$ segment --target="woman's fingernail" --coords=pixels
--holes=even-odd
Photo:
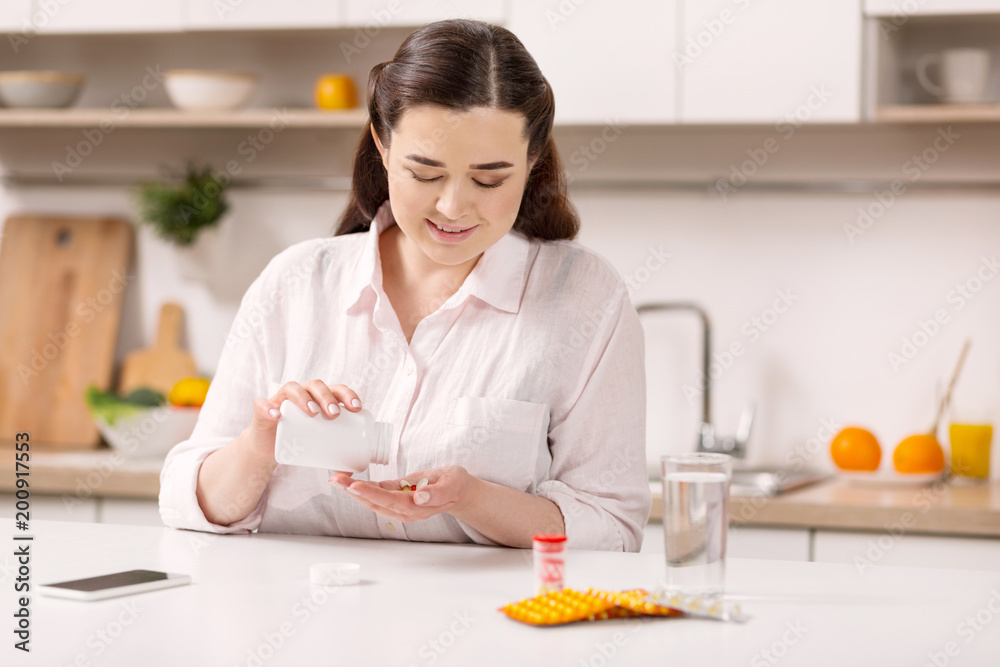
[[[307,404],[307,407],[311,413],[315,414],[319,414],[320,409],[317,403],[313,401],[309,401]]]
[[[422,505],[429,501],[429,493],[424,491],[420,491],[415,493],[413,499],[415,504]]]
[[[362,407],[361,406],[361,402],[358,398],[354,398],[351,403],[353,407],[358,408]]]
[[[280,415],[279,410],[271,408],[268,412],[269,415],[273,418],[278,418]]]
[[[347,491],[355,495],[361,495],[360,491],[352,487],[347,487]]]
[[[428,479],[426,478],[421,478],[417,483],[415,488],[418,490],[422,489],[422,488],[428,484]]]
[[[336,403],[330,403],[328,406],[328,412],[332,415],[338,415],[340,412],[340,410]]]

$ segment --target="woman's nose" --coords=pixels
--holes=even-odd
[[[469,211],[471,207],[470,196],[467,190],[459,182],[453,182],[445,185],[439,196],[437,203],[437,208],[440,213],[451,221],[456,221],[466,215]]]

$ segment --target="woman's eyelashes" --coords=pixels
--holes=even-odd
[[[442,177],[440,176],[432,178],[422,178],[417,176],[414,172],[410,172],[415,180],[422,183],[428,183],[440,180]],[[506,179],[493,184],[482,183],[474,179],[472,181],[479,186],[485,188],[494,188],[498,187],[504,183]]]

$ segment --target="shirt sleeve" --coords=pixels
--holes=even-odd
[[[604,322],[595,331],[572,396],[571,404],[553,412],[549,432],[549,446],[552,457],[550,478],[536,486],[536,494],[554,502],[563,514],[569,548],[639,552],[651,505],[645,449],[645,424],[646,398],[643,332],[636,312],[630,301],[623,283],[608,302],[614,305]]]
[[[228,525],[213,524],[206,519],[196,496],[197,480],[201,465],[208,455],[232,441],[251,423],[254,399],[267,394],[267,374],[262,337],[262,327],[277,306],[281,294],[275,291],[266,298],[262,298],[264,279],[263,273],[250,287],[244,297],[223,349],[218,366],[191,437],[173,447],[167,455],[160,476],[159,511],[163,522],[170,527],[217,533],[247,533],[259,528],[268,494],[266,488],[257,505],[247,517]]]

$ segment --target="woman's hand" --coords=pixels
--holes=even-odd
[[[411,473],[401,480],[388,480],[375,483],[361,480],[356,480],[347,474],[337,473],[329,480],[349,493],[351,497],[369,509],[383,516],[397,519],[405,523],[425,519],[443,512],[454,512],[472,501],[473,489],[477,479],[462,466],[451,465]],[[403,492],[400,481],[405,481],[414,487],[424,477],[429,482],[419,490]]]
[[[336,418],[340,413],[339,403],[352,412],[357,412],[362,409],[360,398],[352,389],[342,384],[329,385],[318,378],[302,384],[293,381],[283,384],[274,395],[268,399],[259,398],[254,402],[252,424],[246,431],[250,451],[266,460],[274,461],[276,428],[280,416],[279,407],[284,400],[290,400],[308,415],[315,416],[322,414],[327,418]]]

